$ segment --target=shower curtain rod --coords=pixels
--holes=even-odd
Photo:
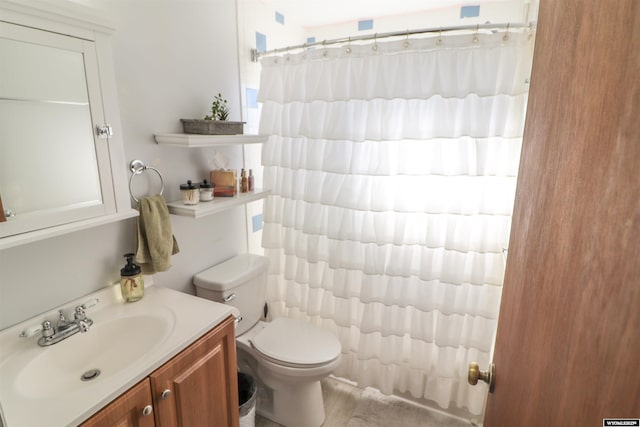
[[[508,31],[510,29],[534,28],[534,21],[527,24],[520,23],[484,24],[457,26],[442,27],[380,33],[370,34],[361,36],[340,38],[321,41],[274,49],[263,52],[260,52],[256,49],[251,49],[251,58],[253,62],[258,62],[260,57],[284,52],[318,46],[322,46],[347,43],[356,41],[373,40],[392,37],[408,36],[418,34],[439,33],[451,31],[482,30],[505,29]]]

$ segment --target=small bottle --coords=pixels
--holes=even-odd
[[[241,172],[241,192],[244,193],[248,192],[248,180],[247,178],[245,169],[242,169]]]
[[[253,174],[252,169],[249,169],[248,186],[248,191],[250,192],[254,192],[254,178]]]
[[[125,302],[134,302],[140,300],[144,295],[144,279],[140,267],[133,262],[134,256],[133,252],[124,255],[128,263],[120,270],[121,276],[120,283],[121,293]]]
[[[214,185],[206,180],[205,178],[199,186],[200,190],[200,201],[209,201],[213,200],[214,194],[213,196],[213,191]]]
[[[200,199],[200,195],[199,184],[193,183],[189,179],[186,184],[181,184],[180,189],[182,194],[182,198],[183,204],[188,205],[194,205],[198,204]]]

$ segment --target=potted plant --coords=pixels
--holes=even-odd
[[[204,119],[181,119],[185,133],[190,134],[223,135],[228,135],[243,134],[243,122],[228,121],[229,111],[227,104],[227,100],[222,97],[221,93],[218,93],[213,100],[211,108],[211,113],[205,116]]]

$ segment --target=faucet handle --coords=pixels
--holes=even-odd
[[[55,335],[55,330],[51,322],[47,320],[42,323],[42,335],[44,338],[48,338],[54,335]]]
[[[86,318],[85,310],[91,307],[95,306],[99,303],[99,299],[90,299],[83,304],[76,307],[75,310],[74,318],[77,320],[85,320]]]
[[[83,307],[84,306],[77,306],[75,309],[74,315],[74,319],[77,320],[84,320],[86,319],[86,315],[85,310]]]
[[[82,303],[81,307],[86,310],[87,309],[95,306],[99,303],[99,299],[95,298],[87,301],[83,304]]]
[[[40,332],[43,330],[43,326],[41,323],[40,325],[36,325],[29,327],[22,331],[19,337],[23,338],[27,338],[31,337]]]
[[[46,319],[42,324],[29,327],[22,331],[22,333],[18,336],[22,338],[27,338],[31,337],[40,332],[42,332],[42,336],[49,337],[55,334],[55,330],[51,322]]]

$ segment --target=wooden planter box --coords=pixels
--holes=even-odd
[[[243,126],[245,122],[222,121],[197,119],[180,119],[183,125],[184,133],[189,134],[220,135],[230,135],[243,134]]]

